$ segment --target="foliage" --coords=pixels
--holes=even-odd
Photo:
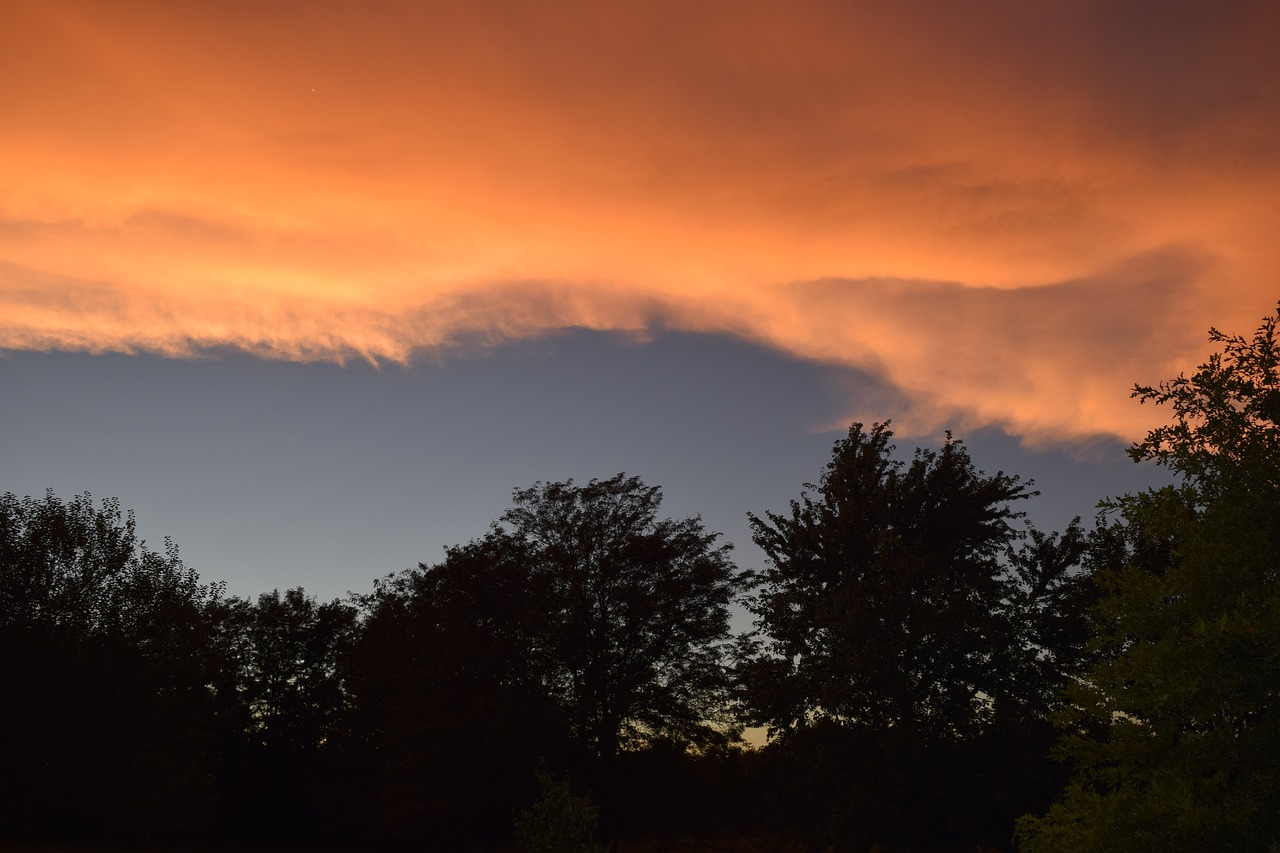
[[[64,835],[150,836],[195,830],[212,818],[215,726],[213,699],[207,686],[213,679],[207,614],[219,596],[220,588],[200,585],[169,542],[163,554],[152,551],[137,537],[133,515],[123,517],[118,502],[110,498],[97,507],[88,493],[63,504],[50,491],[43,500],[0,496],[0,672],[4,672],[6,700],[0,708],[0,751],[5,757],[0,774],[0,831],[23,833],[54,826]]]
[[[1062,531],[1047,534],[1028,526],[1026,539],[1008,553],[1004,612],[1013,630],[1013,643],[1007,660],[1005,710],[1014,705],[1022,716],[1032,716],[1044,720],[1062,703],[1061,691],[1070,677],[1084,670],[1089,632],[1088,608],[1096,601],[1098,589],[1084,564],[1092,541],[1077,517]]]
[[[729,558],[729,545],[715,545],[720,534],[708,533],[699,518],[659,519],[662,490],[621,474],[581,486],[568,482],[540,484],[515,492],[514,503],[490,536],[517,551],[529,574],[529,587],[542,595],[528,650],[541,661],[544,685],[566,710],[576,734],[604,758],[613,755],[620,746],[642,744],[657,736],[697,745],[716,743],[731,735],[710,725],[722,717],[728,683],[723,644],[729,633],[729,605],[745,582]]]
[[[156,656],[171,653],[179,637],[158,635],[156,631],[181,631],[187,628],[175,615],[186,608],[201,607],[219,597],[221,586],[200,586],[196,573],[184,566],[173,543],[167,540],[163,555],[152,550],[137,536],[133,512],[123,516],[117,499],[107,498],[98,509],[87,492],[64,504],[49,491],[43,500],[17,497],[10,492],[0,497],[0,626],[56,628],[85,635],[113,635],[127,638]]]
[[[769,558],[751,607],[765,636],[757,654],[744,663],[745,703],[753,721],[770,727],[780,821],[814,831],[814,844],[830,840],[939,845],[992,832],[1007,838],[1007,822],[1037,797],[1045,782],[1039,762],[1025,759],[1045,746],[1047,727],[1041,720],[1081,640],[1081,629],[1058,610],[1085,593],[1076,567],[1084,538],[1075,523],[1060,537],[1033,532],[1024,545],[1013,504],[1032,495],[1017,476],[977,471],[963,444],[949,436],[939,451],[918,449],[909,463],[895,460],[887,423],[866,430],[857,422],[837,445],[818,485],[810,484],[786,514],[751,515],[755,540]]]
[[[1208,340],[1222,346],[1190,377],[1180,374],[1177,378],[1154,386],[1136,386],[1132,395],[1140,401],[1172,406],[1173,422],[1152,430],[1144,441],[1136,443],[1128,452],[1135,461],[1153,460],[1184,476],[1201,504],[1252,497],[1271,500],[1280,486],[1280,349],[1276,340],[1278,315],[1265,318],[1252,337],[1229,336],[1211,327]]]
[[[301,588],[293,588],[281,596],[278,590],[260,595],[255,603],[234,599],[229,606],[242,612],[244,621],[240,689],[250,711],[249,731],[262,746],[274,752],[304,752],[319,749],[338,732],[345,698],[338,665],[356,631],[356,608],[339,600],[320,604]]]
[[[428,840],[443,847],[509,832],[512,811],[528,802],[532,773],[541,758],[562,769],[567,749],[562,714],[541,686],[532,630],[544,598],[530,588],[528,572],[508,543],[489,538],[448,550],[442,563],[378,580],[374,593],[361,599],[366,614],[361,635],[344,664],[354,706],[352,747],[362,759],[355,775],[362,781],[362,821],[368,833],[392,838]]]
[[[792,504],[790,515],[750,516],[755,539],[770,561],[752,608],[768,638],[768,653],[755,665],[754,699],[759,718],[777,733],[824,718],[882,729],[909,729],[927,737],[958,738],[980,731],[993,713],[992,699],[1004,695],[1012,628],[1004,617],[1006,590],[1002,558],[1017,534],[1009,522],[1019,517],[1009,503],[1029,496],[1019,478],[1001,473],[989,477],[976,470],[962,444],[949,438],[939,452],[918,449],[910,465],[893,460],[888,425],[877,424],[868,432],[856,423],[838,444],[819,484]]]
[[[521,849],[530,853],[602,853],[606,848],[595,843],[593,837],[599,822],[599,812],[589,799],[574,794],[568,782],[558,782],[543,770],[537,773],[539,797],[530,808],[520,814],[516,821],[517,839]]]
[[[1064,797],[1043,817],[1019,821],[1019,839],[1024,850],[1265,849],[1280,836],[1280,713],[1275,686],[1280,683],[1280,384],[1280,350],[1274,337],[1280,313],[1265,320],[1252,339],[1209,332],[1221,349],[1193,373],[1153,387],[1137,386],[1134,396],[1172,408],[1173,423],[1155,430],[1130,450],[1135,461],[1153,460],[1182,476],[1179,485],[1123,497],[1112,504],[1113,520],[1098,531],[1091,558],[1104,595],[1093,613],[1095,666],[1068,692],[1071,703],[1061,714],[1062,751],[1079,769]]]
[[[412,834],[412,827],[433,823],[453,835],[475,837],[476,827],[495,824],[494,810],[506,803],[507,815],[525,799],[540,758],[555,771],[571,770],[593,791],[605,812],[606,835],[613,831],[617,753],[661,739],[704,749],[735,739],[738,731],[725,720],[730,677],[724,662],[730,603],[743,584],[717,534],[707,533],[699,519],[660,519],[661,490],[622,475],[582,486],[570,482],[541,484],[515,492],[513,505],[484,537],[447,550],[443,562],[383,580],[364,602],[368,615],[364,635],[351,658],[351,682],[361,726],[369,732],[386,770],[373,769],[372,821],[394,835]]]
[[[228,740],[222,773],[224,817],[257,836],[296,835],[300,819],[313,823],[321,819],[310,803],[323,798],[314,789],[324,775],[321,768],[345,732],[347,701],[340,664],[357,633],[356,607],[338,600],[321,604],[297,587],[281,595],[278,590],[260,595],[255,602],[231,597],[215,610],[219,631],[216,640],[223,668],[219,675],[234,700],[223,712]]]

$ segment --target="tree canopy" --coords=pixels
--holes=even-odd
[[[868,431],[854,423],[845,439],[837,443],[820,483],[791,503],[791,513],[750,516],[755,538],[769,560],[752,608],[767,636],[768,655],[758,664],[756,704],[761,720],[779,731],[826,719],[883,729],[893,727],[939,737],[961,737],[979,730],[992,713],[992,699],[1004,694],[1011,627],[1004,618],[1006,591],[1002,559],[1018,533],[1010,524],[1020,516],[1012,503],[1030,496],[1025,483],[1002,472],[988,476],[976,469],[962,444],[948,437],[940,451],[918,450],[909,465],[893,458],[889,425],[877,424]]]
[[[1126,496],[1110,504],[1111,518],[1098,532],[1091,561],[1104,595],[1093,612],[1095,666],[1069,690],[1070,704],[1061,712],[1062,753],[1074,761],[1078,772],[1062,799],[1042,818],[1025,817],[1018,825],[1022,848],[1031,851],[1068,849],[1134,851],[1173,849],[1261,850],[1280,838],[1280,696],[1280,475],[1280,349],[1275,338],[1280,309],[1249,338],[1210,331],[1210,340],[1221,347],[1191,375],[1133,390],[1136,398],[1171,408],[1172,423],[1154,430],[1130,450],[1135,461],[1153,460],[1182,476],[1178,485]]]
[[[507,790],[496,801],[514,801],[531,790],[540,757],[558,772],[573,771],[592,788],[610,828],[619,752],[662,741],[698,748],[723,743],[738,735],[726,709],[731,682],[726,652],[731,602],[746,582],[729,558],[729,549],[696,518],[661,518],[662,490],[621,474],[606,480],[542,483],[515,491],[513,504],[482,538],[447,550],[443,561],[383,580],[365,602],[369,618],[353,659],[352,682],[359,713],[371,714],[365,726],[404,765],[385,781],[381,803],[399,803],[407,815],[429,801],[474,827],[493,817],[466,813],[464,801],[479,802],[483,797],[464,793],[473,789],[489,794],[496,777]],[[444,766],[460,769],[446,777],[439,773]],[[469,743],[466,755],[449,752]]]
[[[0,831],[29,832],[52,826],[63,835],[147,836],[207,825],[210,819],[215,767],[213,704],[205,685],[216,678],[206,615],[220,588],[201,585],[170,542],[162,554],[150,549],[137,535],[132,513],[126,516],[111,498],[96,505],[88,493],[63,503],[50,492],[42,499],[0,495],[0,664],[6,697],[0,708]]]
[[[660,519],[661,489],[623,474],[577,487],[570,481],[535,485],[515,492],[513,504],[490,536],[509,543],[527,567],[531,586],[544,596],[539,603],[544,616],[530,647],[542,659],[547,686],[566,710],[575,732],[601,756],[611,756],[620,747],[668,737],[692,744],[710,743],[725,735],[712,724],[719,718],[728,683],[724,668],[731,602],[746,581],[729,558],[730,545],[715,543],[720,534],[707,532],[699,518]]]
[[[948,435],[940,450],[917,449],[909,462],[894,458],[889,426],[855,424],[837,445],[819,483],[791,503],[790,512],[751,516],[755,539],[769,559],[750,607],[764,636],[759,653],[745,661],[745,701],[752,720],[771,727],[774,775],[787,782],[777,798],[792,823],[810,829],[813,843],[873,844],[890,841],[929,848],[962,837],[973,843],[999,841],[1015,815],[1039,799],[1055,780],[1040,771],[1048,734],[1038,715],[1064,679],[1072,644],[1081,639],[1068,620],[1055,621],[1056,607],[1076,595],[1081,535],[1075,524],[1062,536],[1033,533],[1025,547],[1016,503],[1035,494],[1016,476],[978,471],[963,444]]]

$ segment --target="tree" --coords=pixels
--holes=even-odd
[[[373,593],[363,598],[364,627],[344,666],[354,708],[352,752],[359,760],[354,774],[359,781],[356,808],[368,835],[429,842],[433,847],[463,847],[509,833],[511,815],[531,802],[534,785],[533,773],[542,758],[559,772],[565,769],[568,735],[561,710],[543,686],[538,638],[544,636],[545,598],[512,542],[487,536],[473,543],[447,549],[443,562],[378,580]]]
[[[1084,563],[1092,541],[1077,516],[1063,532],[1046,534],[1028,525],[1026,539],[1008,555],[1005,610],[1016,636],[1011,656],[1004,710],[1014,703],[1025,717],[1033,717],[1043,724],[1062,703],[1061,691],[1070,678],[1083,671],[1089,632],[1088,608],[1097,601],[1098,589]]]
[[[353,662],[353,689],[359,709],[371,717],[380,755],[407,763],[379,784],[388,794],[376,798],[386,822],[406,824],[394,815],[420,814],[424,803],[436,804],[436,820],[448,816],[458,835],[493,818],[474,809],[528,804],[539,758],[546,758],[550,772],[570,772],[589,789],[600,806],[605,836],[617,828],[616,772],[619,753],[661,739],[688,748],[710,747],[738,736],[727,710],[731,678],[725,662],[731,604],[745,583],[716,534],[707,532],[699,518],[661,519],[661,490],[622,474],[581,486],[568,481],[515,490],[513,505],[482,539],[447,550],[443,562],[384,580],[365,602],[370,616]],[[437,766],[466,767],[442,782]],[[501,779],[508,790],[494,791],[493,779]],[[466,796],[473,783],[483,796]]]
[[[661,489],[645,485],[639,478],[622,475],[576,487],[572,482],[538,484],[514,493],[514,503],[490,536],[510,542],[528,569],[531,584],[545,596],[543,618],[529,648],[541,659],[546,686],[566,710],[575,733],[602,758],[612,758],[620,747],[640,745],[660,736],[699,746],[722,741],[728,734],[713,723],[723,722],[728,679],[724,664],[731,603],[746,581],[730,560],[729,545],[716,545],[719,534],[706,532],[700,518],[660,519]]]
[[[1011,627],[1000,617],[1005,608],[1004,555],[1017,534],[1010,522],[1019,517],[1009,504],[1029,496],[1019,478],[1001,473],[989,477],[976,470],[962,444],[949,438],[939,452],[918,449],[910,465],[893,460],[889,426],[877,423],[868,433],[856,422],[836,448],[819,485],[792,503],[790,515],[750,516],[754,537],[769,559],[758,593],[751,606],[768,638],[768,653],[758,662],[758,719],[780,732],[824,719],[884,729],[908,729],[926,736],[958,737],[977,732],[992,715],[993,700],[1004,695]]]
[[[1062,635],[1037,627],[1037,617],[1076,583],[1070,570],[1079,551],[1079,534],[1074,525],[1063,538],[1033,535],[1032,546],[1019,552],[1014,503],[1033,495],[1017,476],[977,471],[962,443],[948,436],[940,451],[917,449],[909,464],[894,459],[889,425],[876,423],[869,431],[856,422],[837,445],[818,485],[809,485],[787,514],[750,515],[755,539],[769,560],[750,606],[765,637],[760,652],[745,668],[747,705],[754,721],[770,727],[776,771],[790,822],[818,828],[826,837],[939,845],[974,832],[992,810],[993,787],[1027,780],[1025,766],[1002,781],[991,752],[1015,753],[1010,738],[1040,711],[1043,696],[1061,683]],[[1003,835],[1021,808],[1004,816]]]
[[[1274,849],[1280,832],[1280,577],[1280,350],[1275,337],[1280,308],[1248,339],[1210,329],[1210,340],[1221,347],[1191,375],[1133,390],[1139,400],[1171,407],[1172,423],[1154,430],[1129,450],[1135,461],[1154,461],[1180,476],[1176,485],[1123,497],[1109,505],[1113,518],[1097,532],[1091,556],[1103,596],[1093,612],[1093,649],[1098,661],[1069,691],[1070,703],[1060,715],[1062,755],[1073,760],[1077,773],[1060,801],[1042,818],[1026,817],[1018,823],[1021,847],[1026,850]]]
[[[299,587],[280,594],[278,590],[258,596],[256,602],[233,597],[219,606],[220,646],[225,655],[223,677],[237,702],[227,713],[230,730],[222,775],[224,820],[259,838],[273,833],[299,837],[301,826],[324,824],[320,792],[333,781],[325,763],[344,733],[347,701],[339,664],[356,635],[356,607],[341,601],[319,603]]]
[[[338,663],[354,637],[356,625],[356,607],[341,601],[319,603],[301,588],[293,588],[281,596],[278,590],[260,595],[254,604],[236,599],[231,605],[246,612],[245,645],[240,675],[251,718],[248,733],[269,753],[305,753],[317,750],[334,737],[340,728],[345,699]]]
[[[0,495],[0,663],[6,699],[0,706],[0,833],[135,838],[193,831],[207,825],[212,816],[216,732],[214,698],[207,686],[215,679],[207,614],[220,595],[220,587],[201,585],[170,543],[158,554],[137,537],[133,515],[124,516],[116,499],[104,500],[99,508],[87,493],[64,503],[49,492],[43,500]]]

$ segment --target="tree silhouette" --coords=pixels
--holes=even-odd
[[[132,513],[123,518],[118,502],[110,498],[97,508],[87,493],[62,504],[50,491],[43,500],[0,496],[0,672],[4,672],[6,700],[0,706],[0,802],[0,829],[14,834],[134,838],[164,836],[203,828],[212,818],[216,744],[214,698],[208,686],[214,679],[207,614],[221,590],[201,585],[169,542],[163,554],[152,551],[137,537]]]
[[[299,836],[301,827],[325,824],[326,785],[332,785],[331,753],[344,740],[348,709],[340,664],[357,633],[356,607],[339,601],[320,604],[301,588],[262,594],[255,601],[233,598],[221,603],[218,612],[225,679],[236,703],[224,711],[228,732],[222,779],[223,821],[255,836]]]
[[[1019,516],[1009,503],[1029,496],[1017,477],[978,473],[960,442],[948,440],[939,453],[918,450],[910,466],[892,460],[891,430],[878,424],[868,433],[855,423],[844,441],[839,442],[814,497],[804,494],[787,515],[750,516],[756,539],[770,560],[752,607],[769,637],[769,654],[759,662],[761,720],[781,731],[821,718],[936,737],[957,737],[980,730],[992,713],[992,699],[1004,693],[1010,626],[1001,617],[1006,596],[1002,558],[1017,534],[1010,522]]]
[[[510,834],[512,814],[530,803],[534,790],[533,773],[541,758],[562,770],[569,750],[562,714],[542,687],[532,643],[543,597],[530,586],[530,575],[508,543],[488,539],[449,549],[442,563],[378,580],[373,593],[363,598],[364,628],[344,667],[354,706],[352,752],[360,822],[369,836],[403,840],[420,840],[447,847],[473,844]]]
[[[697,745],[719,742],[733,734],[713,725],[723,718],[728,679],[723,663],[729,628],[729,606],[746,581],[729,559],[729,545],[715,545],[720,534],[708,533],[699,518],[659,519],[662,490],[621,474],[580,487],[568,482],[540,484],[516,492],[513,504],[489,536],[510,543],[529,573],[531,587],[545,596],[531,647],[541,659],[545,684],[566,711],[576,734],[601,757],[609,760],[623,746],[641,745],[658,736]]]
[[[1173,422],[1152,432],[1129,451],[1135,461],[1154,460],[1182,477],[1178,485],[1126,496],[1112,504],[1113,520],[1098,531],[1091,556],[1103,596],[1093,613],[1095,665],[1068,692],[1070,703],[1061,713],[1063,753],[1074,759],[1079,771],[1061,800],[1042,818],[1024,818],[1018,826],[1023,850],[1268,849],[1280,835],[1280,709],[1275,686],[1280,683],[1280,347],[1275,341],[1280,308],[1248,339],[1211,330],[1209,339],[1222,347],[1192,375],[1135,389],[1134,397],[1172,408]]]
[[[940,451],[917,450],[909,464],[893,459],[892,433],[884,423],[865,430],[857,422],[836,446],[820,482],[791,504],[790,513],[751,517],[755,540],[769,558],[751,608],[766,636],[759,654],[744,666],[748,710],[777,737],[770,750],[782,820],[809,828],[817,844],[841,836],[849,843],[897,842],[937,847],[995,830],[999,841],[1025,804],[1002,802],[1027,775],[1012,759],[1028,749],[1014,736],[1036,712],[1037,700],[1061,684],[1062,676],[1032,643],[1058,645],[1054,633],[1019,624],[1045,609],[1047,599],[1071,586],[1068,569],[1080,550],[1078,529],[1061,538],[1040,536],[1019,553],[1014,503],[1033,494],[1016,476],[977,471],[963,445],[949,436]]]
[[[541,484],[515,492],[513,505],[485,537],[447,551],[443,562],[385,580],[366,601],[370,616],[352,667],[352,684],[362,712],[371,714],[385,768],[398,759],[409,763],[386,776],[378,802],[384,821],[406,823],[395,815],[419,814],[422,802],[438,803],[438,812],[475,825],[477,798],[464,796],[473,782],[491,792],[490,804],[510,797],[526,806],[533,791],[533,773],[541,756],[555,773],[568,770],[594,790],[606,835],[613,831],[617,810],[613,797],[618,752],[660,739],[704,747],[734,739],[737,731],[725,717],[731,679],[724,663],[730,602],[744,584],[727,551],[698,519],[660,519],[661,490],[620,474],[582,486],[569,482]],[[444,782],[432,774],[432,765],[464,768]],[[495,777],[512,787],[494,792]]]

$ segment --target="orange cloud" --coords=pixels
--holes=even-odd
[[[575,326],[643,331],[654,326],[736,334],[815,360],[868,370],[900,389],[913,406],[903,424],[997,424],[1034,440],[1139,430],[1128,386],[1170,375],[1200,353],[1204,327],[1247,328],[1274,303],[1280,251],[1273,246],[1280,186],[1280,64],[1267,35],[1280,20],[1270,4],[1168,4],[1156,20],[1108,4],[1051,9],[1011,2],[972,9],[928,3],[654,4],[624,9],[585,3],[277,3],[4,3],[0,48],[0,348],[154,351],[183,357],[228,344],[279,359],[412,359],[417,352],[477,340],[498,342]]]

